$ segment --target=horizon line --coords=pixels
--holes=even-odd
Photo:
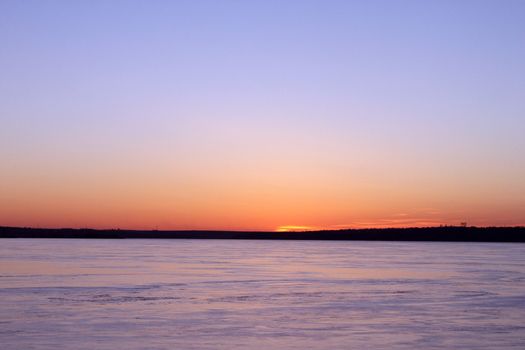
[[[399,230],[422,229],[451,228],[467,228],[482,229],[505,228],[525,228],[525,225],[514,225],[510,226],[501,225],[491,226],[463,225],[465,224],[455,225],[444,225],[424,226],[380,227],[357,227],[318,229],[296,230],[250,230],[251,229],[243,230],[213,229],[157,229],[153,228],[147,229],[119,228],[121,227],[113,228],[69,227],[46,227],[24,226],[12,226],[0,225],[0,229],[20,229],[43,230],[78,230],[101,231],[125,231],[148,232],[231,232],[246,233],[250,232],[255,233],[296,233],[319,232],[357,231],[366,230]]]

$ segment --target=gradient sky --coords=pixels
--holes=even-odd
[[[0,225],[55,227],[284,230],[289,227],[318,228],[369,227],[455,224],[465,221],[473,225],[525,225],[525,1],[292,1],[42,1],[0,0]]]

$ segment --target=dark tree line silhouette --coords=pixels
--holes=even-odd
[[[239,231],[169,231],[147,230],[127,230],[113,229],[109,230],[77,229],[66,228],[62,229],[10,227],[0,227],[0,238],[72,238],[95,239],[146,239],[150,238],[161,239],[262,239],[289,240],[355,240],[378,241],[453,241],[476,242],[525,242],[525,227],[477,227],[457,226],[423,227],[411,228],[351,229],[296,232],[261,232]]]

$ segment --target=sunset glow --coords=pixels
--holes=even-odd
[[[121,228],[142,229],[290,230],[457,225],[525,225],[525,102],[525,60],[523,2],[478,6],[469,2],[434,2],[426,9],[416,2],[406,7],[386,2],[376,7],[373,2],[302,2],[290,1],[206,2],[206,7],[190,2],[155,2],[145,7],[139,2],[63,2],[55,8],[50,2],[5,1],[0,6],[2,52],[0,58],[0,226]]]
[[[315,230],[317,229],[312,227],[306,226],[281,226],[276,229],[276,232],[292,232],[299,231],[297,232],[304,231],[310,231]]]

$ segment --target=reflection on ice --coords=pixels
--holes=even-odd
[[[243,349],[247,348],[304,349],[350,348],[397,349],[475,348],[480,349],[519,348],[525,346],[525,308],[525,246],[517,244],[338,242],[221,241],[189,240],[159,241],[3,240],[0,249],[0,337],[3,349],[95,349],[173,349]]]

